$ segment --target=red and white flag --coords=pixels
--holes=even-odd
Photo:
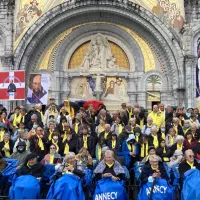
[[[25,98],[25,71],[9,71],[5,72],[0,72],[0,100],[24,100]]]

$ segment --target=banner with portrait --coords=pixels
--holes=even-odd
[[[44,74],[34,73],[35,74],[30,74],[28,89],[27,98],[27,104],[37,104],[39,103],[45,105],[47,104],[48,98],[49,80],[49,76],[48,74]]]
[[[0,72],[0,100],[24,100],[25,98],[25,71],[24,71],[18,70],[20,71],[10,71]]]

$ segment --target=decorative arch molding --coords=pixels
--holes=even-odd
[[[164,91],[168,91],[172,89],[169,84],[168,77],[167,77],[162,73],[160,71],[152,70],[153,71],[149,71],[143,74],[143,75],[140,79],[138,83],[138,91],[146,91],[146,85],[148,77],[153,76],[151,75],[155,75],[159,76],[160,80],[161,78],[162,84],[162,91],[160,92]]]
[[[81,26],[74,31],[67,37],[63,41],[58,48],[56,53],[54,67],[57,71],[62,66],[66,68],[61,70],[65,71],[66,70],[70,59],[75,50],[82,44],[90,40],[91,40],[92,36],[98,33],[100,33],[104,35],[109,40],[115,43],[123,49],[127,56],[129,60],[131,71],[144,71],[144,60],[143,55],[140,48],[135,40],[126,32],[118,27],[114,25],[108,24],[87,24],[89,25],[85,25]]]
[[[102,16],[106,17],[114,15],[119,17],[121,19],[117,22],[124,24],[124,22],[128,23],[131,27],[133,23],[136,28],[138,24],[142,30],[146,30],[144,34],[149,34],[150,39],[154,40],[162,51],[163,51],[166,59],[166,65],[169,67],[168,72],[172,81],[173,89],[181,88],[184,83],[184,76],[182,68],[183,60],[183,55],[180,47],[178,42],[171,31],[155,16],[150,12],[132,2],[126,1],[120,1],[116,0],[110,1],[102,1],[104,0],[96,1],[83,0],[81,1],[76,0],[72,1],[68,1],[54,8],[43,15],[27,32],[24,36],[24,39],[20,43],[15,53],[15,69],[27,69],[30,58],[33,52],[36,48],[38,44],[44,38],[46,34],[54,29],[57,25],[62,23],[65,21],[70,21],[69,19],[73,20],[73,17],[77,15],[83,16],[83,20],[89,17],[91,13],[99,14],[98,16],[100,22],[102,20]],[[179,82],[176,82],[178,78]],[[111,20],[115,19],[113,17]],[[32,69],[28,69],[29,71]]]

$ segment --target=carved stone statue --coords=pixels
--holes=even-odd
[[[83,60],[83,61],[79,67],[80,70],[83,71],[109,71],[118,70],[118,66],[114,63],[116,63],[116,59],[113,55],[108,41],[107,40],[103,35],[99,33],[92,38],[91,41],[89,45],[88,51],[85,56]]]

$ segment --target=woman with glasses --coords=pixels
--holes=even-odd
[[[42,164],[51,164],[55,165],[59,163],[61,164],[62,163],[62,159],[60,155],[61,154],[58,154],[56,150],[57,150],[56,145],[52,144],[51,144],[49,153],[45,155],[44,159],[42,160]]]
[[[141,175],[141,180],[143,184],[147,183],[148,181],[151,182],[152,182],[153,179],[157,178],[161,178],[166,180],[167,182],[169,179],[169,177],[168,177],[165,169],[162,163],[163,162],[159,162],[159,157],[156,155],[153,155],[149,156],[149,164],[147,164],[143,167]]]

